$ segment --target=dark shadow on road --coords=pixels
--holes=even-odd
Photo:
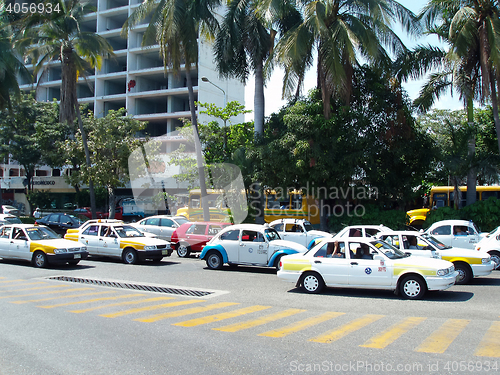
[[[139,262],[135,265],[142,265],[162,267],[163,266],[176,265],[181,263],[179,262],[172,261],[168,260],[171,258],[165,258],[160,261],[145,260]],[[122,264],[124,263],[120,260],[116,258],[104,257],[96,256],[92,256],[86,259],[86,260],[91,262],[110,263]]]
[[[226,265],[220,270],[212,270],[207,267],[203,268],[212,271],[236,272],[252,273],[259,274],[276,274],[276,269],[271,267],[267,268],[261,267],[244,266],[230,265]]]

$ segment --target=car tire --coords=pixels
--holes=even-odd
[[[493,260],[496,264],[495,270],[500,270],[500,252],[496,251],[491,251],[487,253],[490,255],[492,262]]]
[[[68,264],[72,266],[75,266],[79,264],[80,260],[74,260],[72,261],[68,261]]]
[[[216,251],[212,251],[207,255],[206,259],[206,263],[208,268],[216,270],[222,269],[223,263],[223,259],[220,253]]]
[[[125,264],[136,264],[138,260],[137,254],[135,250],[128,248],[130,249],[125,249],[122,255],[122,259]]]
[[[427,289],[425,281],[421,277],[414,275],[411,275],[404,277],[399,286],[401,295],[402,295],[407,299],[421,299],[425,294]]]
[[[40,251],[36,251],[33,255],[32,261],[33,265],[37,268],[46,268],[48,265],[48,261],[47,256],[44,252]]]
[[[469,283],[473,276],[472,270],[470,266],[468,264],[461,262],[456,262],[455,264],[454,262],[455,269],[458,273],[457,280],[456,278],[456,283],[457,285],[461,285]]]
[[[283,256],[284,255],[281,255],[279,256],[275,259],[274,266],[278,272],[280,269],[280,261]]]
[[[184,258],[189,257],[191,250],[189,245],[185,243],[179,243],[176,250],[178,256],[182,258]]]
[[[318,273],[314,272],[307,272],[302,276],[301,285],[303,290],[308,293],[312,294],[316,294],[321,292],[325,286],[325,284],[322,278]]]

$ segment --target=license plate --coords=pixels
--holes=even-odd
[[[74,259],[81,259],[81,254],[74,254]]]
[[[162,250],[162,255],[168,255],[168,250]]]

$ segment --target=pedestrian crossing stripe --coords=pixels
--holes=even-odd
[[[494,321],[484,336],[481,342],[476,349],[474,355],[477,356],[495,357],[500,358],[500,321]]]
[[[28,300],[14,301],[10,301],[10,303],[17,304],[21,304],[33,302],[40,302],[50,300],[66,298],[77,298],[85,296],[107,294],[114,293],[116,292],[111,292],[107,291],[109,292],[99,292],[83,293],[68,295],[53,297],[38,299]],[[43,309],[43,306],[39,306],[37,307],[42,307]]]
[[[94,288],[87,287],[83,287],[81,288],[71,288],[62,290],[52,291],[33,293],[16,295],[2,296],[1,295],[0,299],[9,298],[20,298],[25,297],[36,296],[54,294],[58,294],[67,293],[73,291],[94,290],[96,289]]]
[[[275,338],[287,336],[288,335],[308,328],[326,321],[337,317],[346,314],[339,312],[327,312],[320,315],[303,320],[296,323],[293,323],[282,328],[269,331],[259,334],[259,336],[275,337]]]
[[[218,321],[235,317],[271,308],[271,306],[265,306],[255,305],[251,306],[237,310],[234,310],[230,312],[222,313],[204,317],[190,320],[173,324],[177,326],[191,327],[201,325]]]
[[[113,318],[140,312],[150,311],[162,308],[169,307],[179,306],[188,304],[192,304],[202,302],[201,300],[183,300],[185,301],[180,301],[163,304],[146,306],[145,307],[126,310],[113,313],[101,314],[100,316],[109,318]]]
[[[338,340],[345,336],[370,324],[384,317],[384,315],[375,315],[369,314],[354,320],[347,324],[346,324],[339,328],[325,333],[315,338],[309,340],[309,341],[323,343],[330,343]]]
[[[24,291],[40,290],[47,289],[65,288],[67,289],[71,288],[71,286],[65,285],[51,285],[49,286],[45,286],[28,288],[15,290],[15,292]],[[5,298],[11,297],[9,296],[5,296]],[[0,297],[0,298],[4,298],[4,296]]]
[[[39,282],[27,282],[25,281],[18,284],[12,284],[5,286],[0,286],[1,289],[10,288],[14,286],[15,287],[19,286],[34,285],[38,285],[42,284],[43,285],[47,285],[47,282],[37,281]]]
[[[112,307],[128,305],[144,303],[149,302],[161,301],[166,300],[170,300],[174,298],[172,297],[156,297],[152,298],[144,298],[139,300],[133,301],[129,301],[117,303],[95,306],[89,308],[77,310],[69,310],[69,312],[76,313],[81,313]]]
[[[192,314],[209,311],[214,309],[226,307],[240,304],[239,303],[227,302],[221,302],[223,303],[218,303],[201,307],[192,308],[188,309],[171,312],[167,313],[159,314],[143,318],[134,319],[135,321],[148,322],[153,322],[164,319]],[[194,301],[202,302],[198,300]]]
[[[135,293],[133,294],[127,294],[118,296],[108,297],[97,298],[88,300],[78,301],[69,302],[52,305],[41,306],[37,306],[37,307],[44,308],[51,308],[64,306],[89,303],[100,301],[109,300],[113,300],[127,298],[131,298],[141,296]]]
[[[381,349],[384,348],[395,341],[405,333],[409,331],[418,325],[426,319],[425,317],[411,317],[404,319],[400,322],[395,324],[391,327],[380,334],[373,337],[360,346],[362,347],[377,348]]]
[[[432,334],[418,347],[414,350],[418,352],[433,353],[444,353],[449,346],[470,322],[469,320],[455,319],[449,319],[436,331]]]
[[[217,328],[212,328],[213,330],[217,330],[227,332],[235,332],[251,328],[272,322],[281,319],[300,313],[304,312],[307,310],[297,309],[290,309],[272,314],[267,315],[263,317],[251,320],[246,321],[241,323],[236,323],[229,325]]]

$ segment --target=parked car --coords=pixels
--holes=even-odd
[[[336,239],[351,237],[372,237],[383,231],[392,230],[388,227],[381,224],[379,225],[360,225],[348,226],[344,228],[333,237]]]
[[[13,206],[9,205],[2,205],[2,213],[5,214],[9,214],[15,216],[20,216],[21,214],[20,210]]]
[[[495,262],[495,269],[500,269],[500,226],[494,230],[486,235],[476,244],[475,249],[477,251],[482,251],[488,253],[491,257],[492,261]]]
[[[19,217],[9,214],[0,214],[0,227],[1,225],[10,224],[21,224],[22,222],[19,218]]]
[[[460,220],[442,220],[431,225],[425,232],[434,237],[443,243],[448,246],[454,247],[474,249],[476,245],[481,239],[480,231],[472,221]]]
[[[134,264],[140,261],[148,259],[155,261],[160,261],[163,257],[171,255],[172,251],[170,244],[166,241],[154,238],[146,237],[137,229],[120,221],[114,220],[92,220],[92,222],[77,229],[68,229],[64,238],[70,240],[79,242],[87,246],[88,251],[90,255],[111,257],[120,259],[127,264]]]
[[[389,232],[383,232],[377,235],[378,238],[387,242],[402,251],[417,256],[440,258],[449,261],[453,263],[458,274],[456,284],[465,284],[470,282],[474,277],[485,276],[489,275],[494,268],[495,264],[487,253],[483,252],[478,252],[471,249],[466,249],[448,246],[427,234],[413,231],[391,231]]]
[[[72,215],[64,213],[53,213],[40,218],[41,219],[36,219],[35,224],[39,224],[44,225],[50,228],[55,232],[59,234],[64,235],[69,228],[78,228],[84,221]]]
[[[73,212],[75,216],[80,215],[84,216],[90,219],[92,219],[91,207],[83,207],[82,208],[78,208],[73,211]],[[96,218],[99,219],[107,218],[109,217],[109,213],[107,212],[96,212]]]
[[[277,274],[279,278],[294,283],[308,293],[320,293],[324,287],[357,288],[392,290],[409,299],[421,299],[427,291],[438,290],[444,290],[452,286],[455,282],[457,274],[452,263],[444,260],[409,256],[383,241],[372,238],[361,238],[345,237],[338,241],[340,252],[340,256],[329,255],[336,239],[326,239],[307,252],[285,256],[281,258],[281,266]]]
[[[143,219],[136,223],[129,224],[135,227],[144,232],[152,233],[158,236],[158,237],[167,241],[171,241],[171,237],[173,232],[182,225],[189,222],[185,217],[181,216],[160,215],[156,215]]]
[[[51,264],[68,263],[71,265],[77,265],[81,259],[86,259],[88,255],[87,250],[85,246],[68,240],[62,239],[48,227],[29,224],[11,224],[0,227],[0,257],[6,259],[16,259],[30,261],[34,266],[39,268],[46,267]]]
[[[206,245],[200,255],[200,259],[206,260],[207,268],[214,269],[221,269],[224,263],[232,265],[248,265],[272,267],[278,268],[281,257],[290,254],[307,251],[306,247],[297,243],[280,239],[279,234],[272,228],[266,225],[250,224],[238,224],[226,228],[222,230],[211,240]]]
[[[187,221],[174,231],[171,236],[171,243],[175,248],[179,257],[187,257],[194,252],[201,252],[206,243],[210,241],[215,235],[228,226],[233,225],[230,223],[208,222],[191,222]]]
[[[281,239],[295,242],[307,247],[315,238],[332,237],[332,234],[323,231],[315,230],[308,220],[302,219],[285,218],[270,222],[269,226],[277,231]]]

